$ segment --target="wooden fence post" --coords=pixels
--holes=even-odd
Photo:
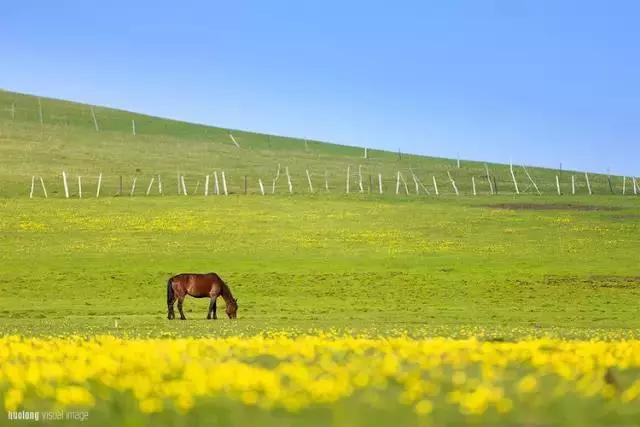
[[[39,179],[44,193],[45,198],[48,198],[48,196],[46,188],[42,177],[40,175]]]
[[[130,197],[132,197],[134,195],[136,186],[137,178],[138,177],[134,177],[132,182],[132,186],[130,192]],[[186,195],[186,190],[185,193]]]
[[[440,195],[439,194],[438,188],[435,176],[432,176],[433,183],[436,196]]]
[[[491,178],[489,172],[487,164],[485,162],[485,167],[487,180],[489,184],[490,190],[490,194],[492,195],[494,194],[494,190]]]
[[[454,179],[452,177],[449,171],[447,171],[447,174],[454,190],[457,197],[458,195],[459,197],[459,192],[456,184]]]
[[[78,190],[79,198],[82,198],[82,187],[81,176],[78,175]]]
[[[149,184],[145,194],[147,196],[149,196],[151,190],[155,179],[155,177],[152,177]]]
[[[557,194],[560,195],[561,195],[561,190],[559,180],[559,176],[557,175],[555,176],[556,180]]]
[[[358,180],[360,192],[362,193],[364,192],[362,178],[361,165],[359,165],[358,168],[358,174],[359,182]]]
[[[32,199],[33,197],[35,182],[35,176],[32,176],[31,185],[30,189],[29,198]]]
[[[571,177],[572,191],[572,195],[575,195],[575,177],[573,174]]]
[[[324,176],[325,184],[325,188],[326,192],[329,192],[328,178],[328,174],[326,170],[325,171]]]
[[[286,174],[288,183],[289,191],[291,195],[292,192],[292,184],[289,172],[288,165],[285,169]]]
[[[215,193],[216,195],[220,195],[220,192],[219,183],[217,171],[214,171],[214,187]]]
[[[472,185],[473,195],[476,196],[476,187],[475,178],[476,177],[472,176]]]
[[[397,195],[399,194],[400,184],[400,171],[398,171],[397,174],[396,189],[395,194]]]
[[[528,178],[534,187],[539,196],[541,193],[538,188],[537,184],[535,182],[532,178],[527,169],[523,166],[522,167],[523,169]]]
[[[592,190],[591,188],[589,179],[588,174],[589,173],[585,172],[585,177],[587,185],[589,195],[592,195]]]
[[[350,186],[350,166],[349,164],[347,168],[346,185],[346,194],[349,194]]]
[[[626,189],[626,176],[623,176],[622,191],[622,195],[625,195]]]
[[[205,182],[204,193],[205,196],[208,196],[209,190],[209,181],[210,177],[208,173],[205,178]]]
[[[94,125],[96,132],[99,132],[99,128],[97,120],[93,106],[90,107],[90,108],[94,124]]]
[[[638,186],[635,177],[632,177],[633,187],[634,195],[637,195],[639,190],[638,191]]]
[[[232,141],[237,148],[240,148],[240,146],[237,142],[234,137],[230,132],[229,135],[229,136]]]
[[[228,196],[228,193],[226,179],[225,172],[223,171],[221,172],[223,188],[225,196]]]
[[[401,179],[404,186],[406,195],[409,195],[409,192],[408,187],[403,175],[399,172],[400,179]]]
[[[98,178],[97,188],[96,193],[96,198],[99,198],[100,194],[101,187],[102,181],[102,174],[100,171]]]
[[[158,191],[161,196],[163,193],[163,191],[161,177],[158,173]]]
[[[259,185],[261,193],[264,196],[265,195],[263,183],[260,177],[259,179]]]
[[[382,176],[382,175],[380,172],[378,175],[378,182],[379,190],[379,194],[383,194]]]
[[[136,120],[132,119],[132,135],[135,136],[136,136],[136,130],[135,121]]]
[[[62,173],[64,189],[65,194],[65,198],[69,198],[69,193],[67,181],[67,177],[65,172],[63,171]]]
[[[516,178],[514,172],[512,163],[510,161],[510,171],[512,178],[516,194],[519,194],[519,190]]]
[[[188,194],[186,187],[185,180],[183,175],[180,175],[180,181],[182,189],[182,194],[185,196],[189,195]]]
[[[313,192],[313,188],[311,178],[308,169],[306,169],[306,174],[308,181],[309,186],[309,190],[312,194]]]

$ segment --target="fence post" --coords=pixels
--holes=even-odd
[[[82,187],[81,176],[78,175],[78,184],[79,198],[82,198]]]
[[[447,171],[448,176],[453,188],[455,192],[456,196],[459,196],[459,194],[457,186],[454,179],[452,177],[449,171]]]
[[[96,132],[99,132],[99,128],[97,120],[93,106],[90,107],[90,108],[94,124]]]
[[[290,177],[288,166],[287,165],[286,169],[285,169],[288,182],[288,184],[290,195],[292,192],[292,183]]]
[[[485,162],[485,168],[486,172],[487,180],[489,184],[491,196],[492,195],[494,194],[494,190],[491,178],[489,172],[487,164]]]
[[[592,195],[592,190],[591,188],[589,179],[588,174],[589,173],[585,172],[585,176],[588,190],[589,195]]]
[[[532,178],[527,169],[523,166],[522,167],[523,169],[528,178],[534,187],[539,196],[541,193],[538,188],[537,184],[535,182]]]
[[[219,183],[217,171],[214,171],[214,187],[215,193],[216,195],[220,195]]]
[[[39,177],[40,181],[44,194],[45,198],[48,198],[48,196],[46,188],[42,177],[41,176]]]
[[[573,175],[571,176],[572,190],[572,195],[575,195],[575,176]]]
[[[472,183],[473,195],[476,196],[476,187],[475,178],[476,177],[472,176]]]
[[[358,168],[359,187],[361,193],[363,193],[364,192],[362,180],[361,165],[359,165]]]
[[[380,172],[378,175],[378,182],[379,190],[379,194],[383,194],[382,176],[382,175]]]
[[[622,195],[625,195],[626,191],[626,176],[623,176],[622,191]]]
[[[514,172],[512,163],[510,161],[510,171],[512,178],[516,194],[519,194],[519,190],[516,178]]]
[[[632,177],[633,187],[634,195],[637,195],[638,193],[638,186],[635,177]]]
[[[30,189],[29,198],[32,199],[33,197],[35,182],[35,176],[32,176],[31,185]]]
[[[99,198],[101,188],[102,180],[102,173],[100,172],[99,174],[96,193],[96,198]]]
[[[397,171],[397,175],[396,188],[395,194],[397,195],[399,194],[400,182],[400,171]]]
[[[260,177],[259,179],[259,185],[261,193],[264,196],[265,195],[263,183]]]
[[[136,120],[132,119],[132,135],[135,136],[136,136],[136,130],[135,121]]]
[[[313,188],[311,178],[308,169],[306,169],[306,175],[308,180],[309,188],[310,192],[313,193]]]
[[[557,193],[559,195],[561,195],[561,190],[560,186],[559,179],[558,175],[555,176],[556,181]]]
[[[161,181],[161,177],[158,173],[158,191],[161,196],[163,193],[162,183]]]
[[[149,184],[145,195],[147,196],[149,195],[153,185],[155,178],[156,177],[152,177]]]
[[[182,188],[182,194],[185,196],[189,195],[188,194],[186,187],[185,180],[183,175],[180,175],[180,180]]]
[[[325,188],[326,192],[329,192],[328,177],[328,175],[326,169],[324,174],[325,184]]]
[[[134,195],[136,186],[137,178],[138,177],[134,177],[133,180],[131,189],[130,193],[130,197],[132,197]],[[186,195],[186,190],[185,193]]]
[[[439,194],[438,188],[435,176],[432,176],[433,183],[436,196],[440,195]]]
[[[209,188],[209,174],[207,174],[205,178],[205,182],[204,193],[205,196],[208,196]]]
[[[349,164],[347,169],[346,186],[346,193],[349,194],[350,186],[350,166]]]
[[[222,178],[223,188],[225,196],[228,196],[228,193],[226,179],[225,173],[223,170],[221,173]]]
[[[65,195],[65,198],[69,198],[69,193],[67,181],[67,177],[65,171],[62,171],[63,182]]]

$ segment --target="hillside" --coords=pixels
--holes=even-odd
[[[463,160],[459,169],[455,160],[371,150],[365,160],[363,148],[193,124],[107,108],[8,92],[0,90],[0,197],[27,197],[32,176],[42,176],[50,196],[63,197],[62,170],[69,174],[71,196],[77,195],[77,175],[82,176],[84,197],[95,194],[99,172],[103,174],[101,194],[108,197],[119,193],[122,178],[123,193],[129,194],[133,179],[137,178],[136,194],[144,194],[151,178],[161,175],[164,195],[178,194],[178,175],[184,175],[188,194],[203,194],[205,175],[225,170],[229,193],[243,193],[246,175],[248,193],[259,194],[258,178],[262,180],[267,194],[272,192],[273,180],[279,165],[281,170],[275,191],[279,195],[289,192],[285,171],[289,169],[294,193],[309,193],[306,170],[310,173],[315,193],[325,191],[325,176],[330,191],[344,193],[348,167],[351,174],[350,186],[352,192],[360,192],[358,171],[361,171],[363,191],[377,193],[379,189],[377,177],[382,174],[384,194],[395,196],[397,172],[401,172],[411,196],[416,194],[412,171],[424,186],[419,185],[419,193],[435,193],[433,181],[434,176],[441,196],[455,194],[447,173],[451,174],[461,194],[472,195],[472,177],[475,177],[477,194],[491,194],[484,163]],[[557,194],[555,176],[559,176],[562,193],[571,194],[571,175],[575,175],[577,194],[588,194],[584,173],[530,167],[526,168],[542,193]],[[514,194],[514,187],[508,165],[488,163],[487,167],[499,194]],[[589,174],[593,194],[622,193],[622,178]],[[536,193],[522,166],[513,166],[520,192]],[[632,194],[632,184],[628,179],[625,194]],[[40,188],[36,187],[35,196],[41,196]],[[403,183],[399,193],[406,194]]]

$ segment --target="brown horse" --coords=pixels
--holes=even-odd
[[[228,286],[216,273],[198,274],[187,273],[174,276],[169,279],[167,285],[168,320],[176,318],[173,307],[176,300],[178,301],[178,308],[181,320],[186,320],[183,311],[183,302],[186,295],[192,296],[196,298],[201,298],[210,297],[210,302],[209,309],[207,315],[207,319],[217,319],[216,312],[216,300],[218,296],[222,296],[226,304],[226,313],[230,319],[236,319],[238,307],[237,301],[233,296]]]

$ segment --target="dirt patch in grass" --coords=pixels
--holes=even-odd
[[[635,288],[640,289],[640,276],[627,276],[605,275],[597,275],[584,277],[568,276],[553,276],[545,276],[544,280],[546,285],[579,285],[603,288]]]
[[[538,210],[542,211],[547,210],[565,210],[588,211],[613,211],[618,210],[621,208],[608,206],[587,205],[568,203],[542,204],[532,203],[502,203],[498,204],[484,205],[487,207],[497,209],[520,210]]]

